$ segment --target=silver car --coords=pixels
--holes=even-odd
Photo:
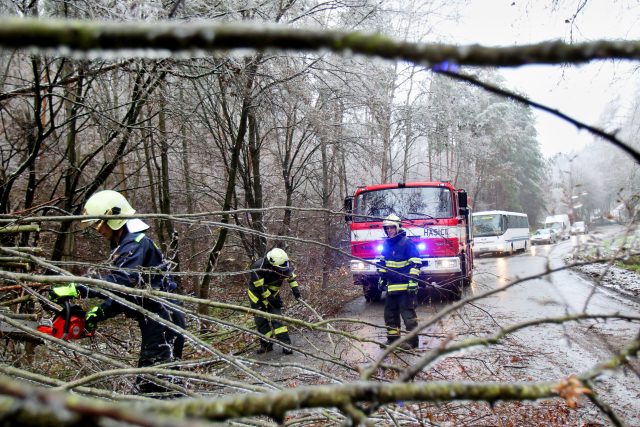
[[[549,228],[537,229],[534,234],[530,237],[530,241],[532,245],[537,244],[551,244],[556,243],[558,239],[558,236],[554,229]]]

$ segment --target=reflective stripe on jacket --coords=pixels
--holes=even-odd
[[[378,263],[378,272],[383,280],[387,281],[387,291],[388,293],[405,291],[411,287],[416,287],[420,272],[421,261],[418,250],[415,245],[406,235],[406,230],[401,230],[395,237],[386,239],[383,245],[382,256],[385,258]]]
[[[162,253],[152,240],[143,233],[132,233],[125,228],[118,244],[112,244],[113,252],[110,259],[110,263],[112,267],[106,275],[93,275],[96,277],[117,284],[133,288],[144,288],[148,286],[154,289],[166,292],[175,292],[177,285],[169,273],[169,265]],[[100,297],[104,299],[101,305],[104,315],[104,319],[110,318],[122,313],[132,318],[140,319],[145,318],[137,310],[128,307],[101,294],[99,290],[94,290],[82,285],[81,294],[85,297]],[[163,312],[166,308],[161,302],[149,298],[113,292],[117,295],[156,314]]]
[[[257,303],[265,300],[271,296],[277,296],[283,281],[287,281],[292,289],[299,286],[296,280],[296,275],[291,267],[281,272],[273,268],[264,257],[255,261],[250,267],[251,272],[248,284],[248,296],[253,303]]]

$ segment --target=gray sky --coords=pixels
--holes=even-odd
[[[461,7],[461,21],[450,27],[443,26],[441,30],[446,41],[463,44],[503,45],[528,44],[547,40],[588,41],[603,39],[640,39],[640,3],[634,1],[612,0],[563,0],[557,1],[469,0],[466,7]],[[612,123],[600,124],[600,117],[610,100],[616,99],[621,108],[618,114],[624,114],[630,96],[635,93],[638,86],[638,74],[631,73],[633,63],[608,61],[578,66],[529,66],[501,70],[511,88],[521,91],[532,100],[555,108],[566,114],[589,124],[611,129],[615,127]],[[542,150],[545,157],[550,157],[558,152],[568,152],[580,148],[593,139],[588,133],[577,131],[574,127],[547,113],[536,112],[537,127]],[[564,21],[572,18],[582,3],[587,3],[578,14],[572,24]]]

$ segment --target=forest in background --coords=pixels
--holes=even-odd
[[[345,249],[346,230],[341,213],[342,199],[360,185],[378,182],[446,179],[470,192],[476,210],[500,207],[528,212],[532,224],[547,212],[548,170],[537,143],[533,117],[530,108],[472,85],[456,82],[419,65],[324,52],[310,54],[264,51],[150,59],[104,55],[89,58],[4,50],[0,57],[1,70],[0,213],[9,218],[79,215],[85,200],[96,191],[107,188],[122,191],[140,213],[158,213],[164,217],[149,217],[155,239],[175,263],[183,294],[217,301],[223,296],[243,301],[245,269],[249,260],[274,245],[285,246],[301,271],[307,291],[319,294],[328,288],[337,299],[351,296],[335,294],[349,279],[342,268],[346,258],[333,248]],[[287,2],[247,3],[95,1],[90,3],[59,1],[29,2],[14,1],[1,6],[3,15],[109,21],[212,20],[219,22],[255,22],[384,32],[398,39],[424,40],[429,34],[429,17],[436,13],[456,13],[444,2],[416,2],[391,10],[373,2]],[[41,245],[49,263],[79,274],[100,267],[110,251],[98,236],[79,232],[74,222],[53,220],[43,223],[40,233],[19,236],[20,243]],[[200,305],[195,327],[204,334],[194,341],[192,358],[217,349],[244,351],[250,340],[222,321],[222,307],[205,306],[193,299],[191,306]],[[78,356],[69,363],[63,352],[43,370],[62,381],[70,381],[77,372],[54,370],[67,362],[86,376],[101,370],[100,363],[87,363]],[[500,86],[501,80],[492,68],[462,68],[466,72]],[[116,377],[99,383],[101,388],[126,393],[127,381]],[[114,334],[122,351],[136,337]],[[340,410],[356,421],[359,412],[347,405]],[[603,151],[597,161],[615,150],[602,143]],[[408,27],[409,17],[426,25]],[[569,392],[581,393],[576,385],[568,384]],[[539,396],[557,395],[548,387]],[[570,198],[576,181],[568,181]],[[624,153],[620,161],[634,165]],[[214,365],[226,358],[217,353]],[[257,391],[246,383],[242,391]],[[232,317],[242,325],[248,319]],[[87,395],[101,396],[94,388]]]
[[[178,271],[211,272],[219,256],[239,263],[219,263],[215,269],[233,271],[273,245],[291,245],[309,270],[328,273],[342,265],[345,260],[319,247],[263,237],[259,233],[316,240],[335,247],[348,235],[339,214],[296,211],[289,206],[340,211],[343,199],[361,185],[416,180],[450,180],[456,187],[468,189],[477,210],[499,207],[527,212],[533,220],[543,212],[545,164],[538,146],[531,109],[467,84],[458,83],[413,64],[338,55],[257,53],[248,55],[227,54],[183,59],[82,59],[4,51],[0,59],[2,71],[0,213],[79,214],[84,201],[98,189],[122,190],[140,213],[173,214],[250,209],[254,211],[223,216],[220,220],[248,229],[251,233],[231,232],[215,227],[155,220],[156,239],[179,263]],[[419,39],[429,36],[429,18],[435,11],[448,11],[445,2],[408,3],[398,10],[389,10],[374,2],[343,2],[321,6],[312,2],[293,1],[235,8],[233,4],[185,2],[170,19],[263,22],[329,28],[378,30],[397,37]],[[20,3],[5,5],[4,15],[115,21],[167,19],[172,10],[161,2],[104,2],[87,3],[66,2]],[[85,249],[71,222],[50,225],[52,233],[42,233],[42,244],[49,249],[53,261],[105,259]],[[499,76],[491,70],[469,70],[479,77],[499,83]],[[185,279],[186,290],[206,286],[190,276]],[[255,211],[277,205],[284,208]]]

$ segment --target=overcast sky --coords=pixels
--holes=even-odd
[[[588,41],[603,39],[640,39],[640,2],[621,0],[538,0],[470,0],[467,7],[461,7],[461,21],[450,27],[444,26],[440,29],[449,42],[465,44],[501,45],[528,44],[547,40]],[[510,87],[525,93],[530,99],[555,108],[577,119],[600,127],[610,125],[600,123],[601,114],[611,99],[616,99],[621,108],[619,114],[624,114],[624,107],[637,88],[639,74],[631,72],[634,63],[609,61],[577,66],[528,66],[501,70]],[[543,155],[548,158],[558,152],[568,152],[582,147],[594,138],[584,131],[578,132],[574,127],[547,113],[536,112],[537,127]],[[587,4],[576,17],[573,24],[564,21],[571,19],[583,2]]]

